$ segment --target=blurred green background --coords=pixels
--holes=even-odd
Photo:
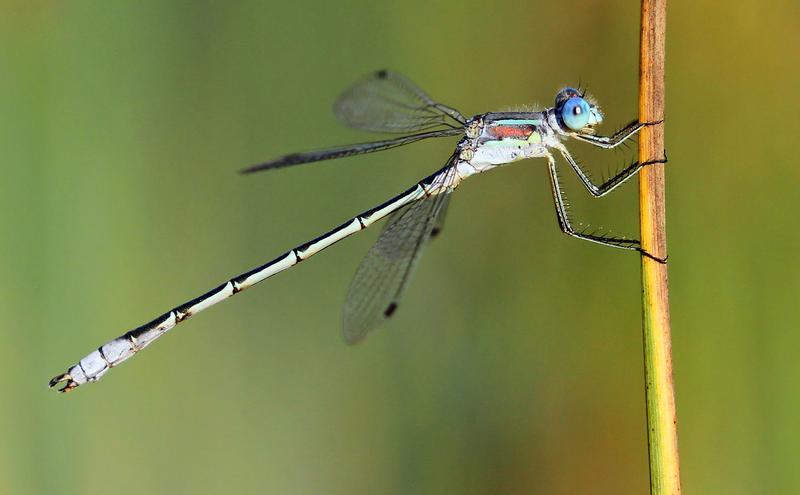
[[[212,2],[208,1],[60,2],[0,1],[0,154],[2,158],[0,272],[0,356],[3,396],[0,412],[0,492],[11,494],[145,493],[426,494],[645,494],[648,488],[637,255],[570,240],[557,229],[543,160],[526,162],[467,181],[453,198],[445,234],[428,249],[398,315],[362,345],[347,348],[339,336],[341,307],[349,279],[379,229],[349,239],[314,259],[188,322],[98,383],[59,397],[45,382],[101,343],[372,206],[441,166],[455,141],[428,142],[390,152],[247,177],[235,174],[240,167],[288,152],[374,138],[338,125],[329,108],[340,91],[371,70],[386,67],[403,72],[434,96],[469,115],[526,103],[549,104],[560,85],[585,83],[605,108],[607,133],[636,116],[639,2]],[[798,294],[797,167],[798,2],[704,2],[670,3],[667,58],[668,215],[675,366],[684,488],[686,493],[753,494],[799,493]],[[590,199],[565,169],[576,216],[589,224],[635,234],[638,215],[634,182],[603,201]],[[600,172],[625,164],[631,153],[596,153],[579,144],[570,148]]]

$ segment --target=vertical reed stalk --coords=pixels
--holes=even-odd
[[[644,353],[648,441],[651,495],[679,495],[681,491],[676,416],[672,367],[667,265],[649,257],[641,256]],[[666,0],[642,0],[641,16],[639,117],[641,122],[656,122],[664,119],[664,71]],[[667,259],[665,220],[664,165],[647,165],[639,174],[640,198],[640,217],[642,248],[656,258]],[[664,125],[651,125],[641,131],[639,143],[639,157],[641,161],[656,160],[664,157]]]

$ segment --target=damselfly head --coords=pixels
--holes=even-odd
[[[555,103],[555,112],[561,123],[573,132],[594,133],[594,126],[601,123],[603,119],[602,113],[593,100],[574,88],[566,87],[560,91],[556,96]]]

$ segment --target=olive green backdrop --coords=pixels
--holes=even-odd
[[[638,256],[569,239],[557,229],[543,160],[524,162],[465,182],[453,199],[445,232],[427,251],[396,318],[360,346],[346,347],[339,336],[341,307],[350,277],[380,228],[368,231],[188,322],[104,379],[63,397],[46,388],[46,382],[98,345],[402,190],[443,164],[455,141],[430,142],[373,155],[250,176],[236,175],[237,168],[287,152],[373,138],[338,125],[329,109],[340,90],[372,70],[385,67],[403,72],[434,96],[470,115],[520,104],[549,105],[559,86],[581,82],[601,101],[608,133],[636,116],[639,2],[378,2],[42,1],[0,1],[0,401],[0,494],[153,493],[408,494],[643,494],[648,486],[640,328]],[[675,364],[685,493],[765,494],[800,493],[798,405],[798,182],[798,3],[674,2],[669,6],[667,58],[668,215]],[[638,214],[635,183],[602,200],[590,199],[565,169],[576,216],[590,224],[634,235]],[[571,148],[599,173],[625,164],[631,152],[596,152],[578,144]]]

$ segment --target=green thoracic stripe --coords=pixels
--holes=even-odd
[[[534,132],[526,139],[504,138],[500,140],[487,141],[481,145],[492,148],[510,148],[529,145],[533,143],[541,143],[541,136],[539,132]]]

